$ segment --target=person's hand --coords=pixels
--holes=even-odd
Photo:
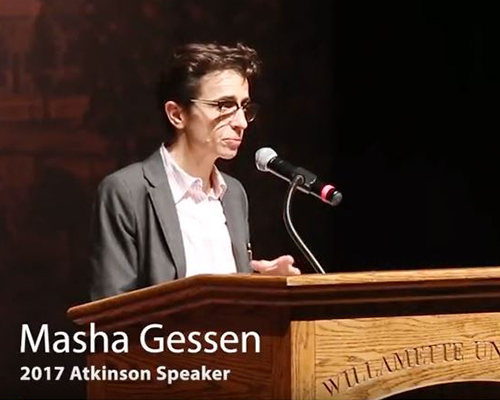
[[[299,269],[293,266],[294,260],[292,256],[288,255],[284,255],[272,260],[252,260],[250,264],[253,269],[258,272],[264,275],[286,276],[293,275],[300,275],[301,273]]]

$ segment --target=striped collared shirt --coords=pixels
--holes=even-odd
[[[224,196],[227,186],[221,174],[215,166],[211,175],[211,188],[208,193],[204,193],[202,179],[188,174],[177,164],[163,144],[160,150],[179,218],[186,259],[186,276],[190,276],[204,273],[223,274],[236,272],[236,266],[232,250],[231,242],[222,205],[220,200]]]

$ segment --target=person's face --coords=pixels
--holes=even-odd
[[[235,113],[225,114],[215,105],[194,102],[185,116],[184,132],[190,145],[216,160],[217,158],[230,159],[234,158],[242,141],[244,132],[248,125],[243,109],[238,109]],[[247,80],[234,70],[225,70],[209,73],[200,79],[198,88],[197,99],[213,101],[227,100],[235,102],[239,105],[243,105],[249,102],[249,85]]]

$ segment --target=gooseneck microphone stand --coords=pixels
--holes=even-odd
[[[317,273],[325,274],[324,270],[318,261],[311,252],[300,237],[295,229],[291,220],[291,205],[292,197],[296,190],[299,185],[303,184],[305,180],[304,176],[297,174],[290,182],[286,195],[284,204],[283,217],[286,229],[288,233],[292,238],[295,243],[313,267]]]

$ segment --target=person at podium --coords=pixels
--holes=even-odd
[[[215,164],[219,158],[228,160],[236,156],[248,126],[256,117],[257,107],[250,98],[250,86],[258,74],[261,63],[255,50],[240,43],[234,46],[229,46],[212,43],[193,43],[178,47],[173,52],[158,84],[158,100],[165,118],[166,137],[164,143],[146,160],[128,166],[105,177],[99,186],[93,209],[91,243],[91,299],[95,300],[163,282],[204,273],[223,274],[254,271],[270,275],[300,275],[291,256],[285,255],[272,260],[252,260],[248,222],[248,202],[244,188],[238,180],[218,170]]]

